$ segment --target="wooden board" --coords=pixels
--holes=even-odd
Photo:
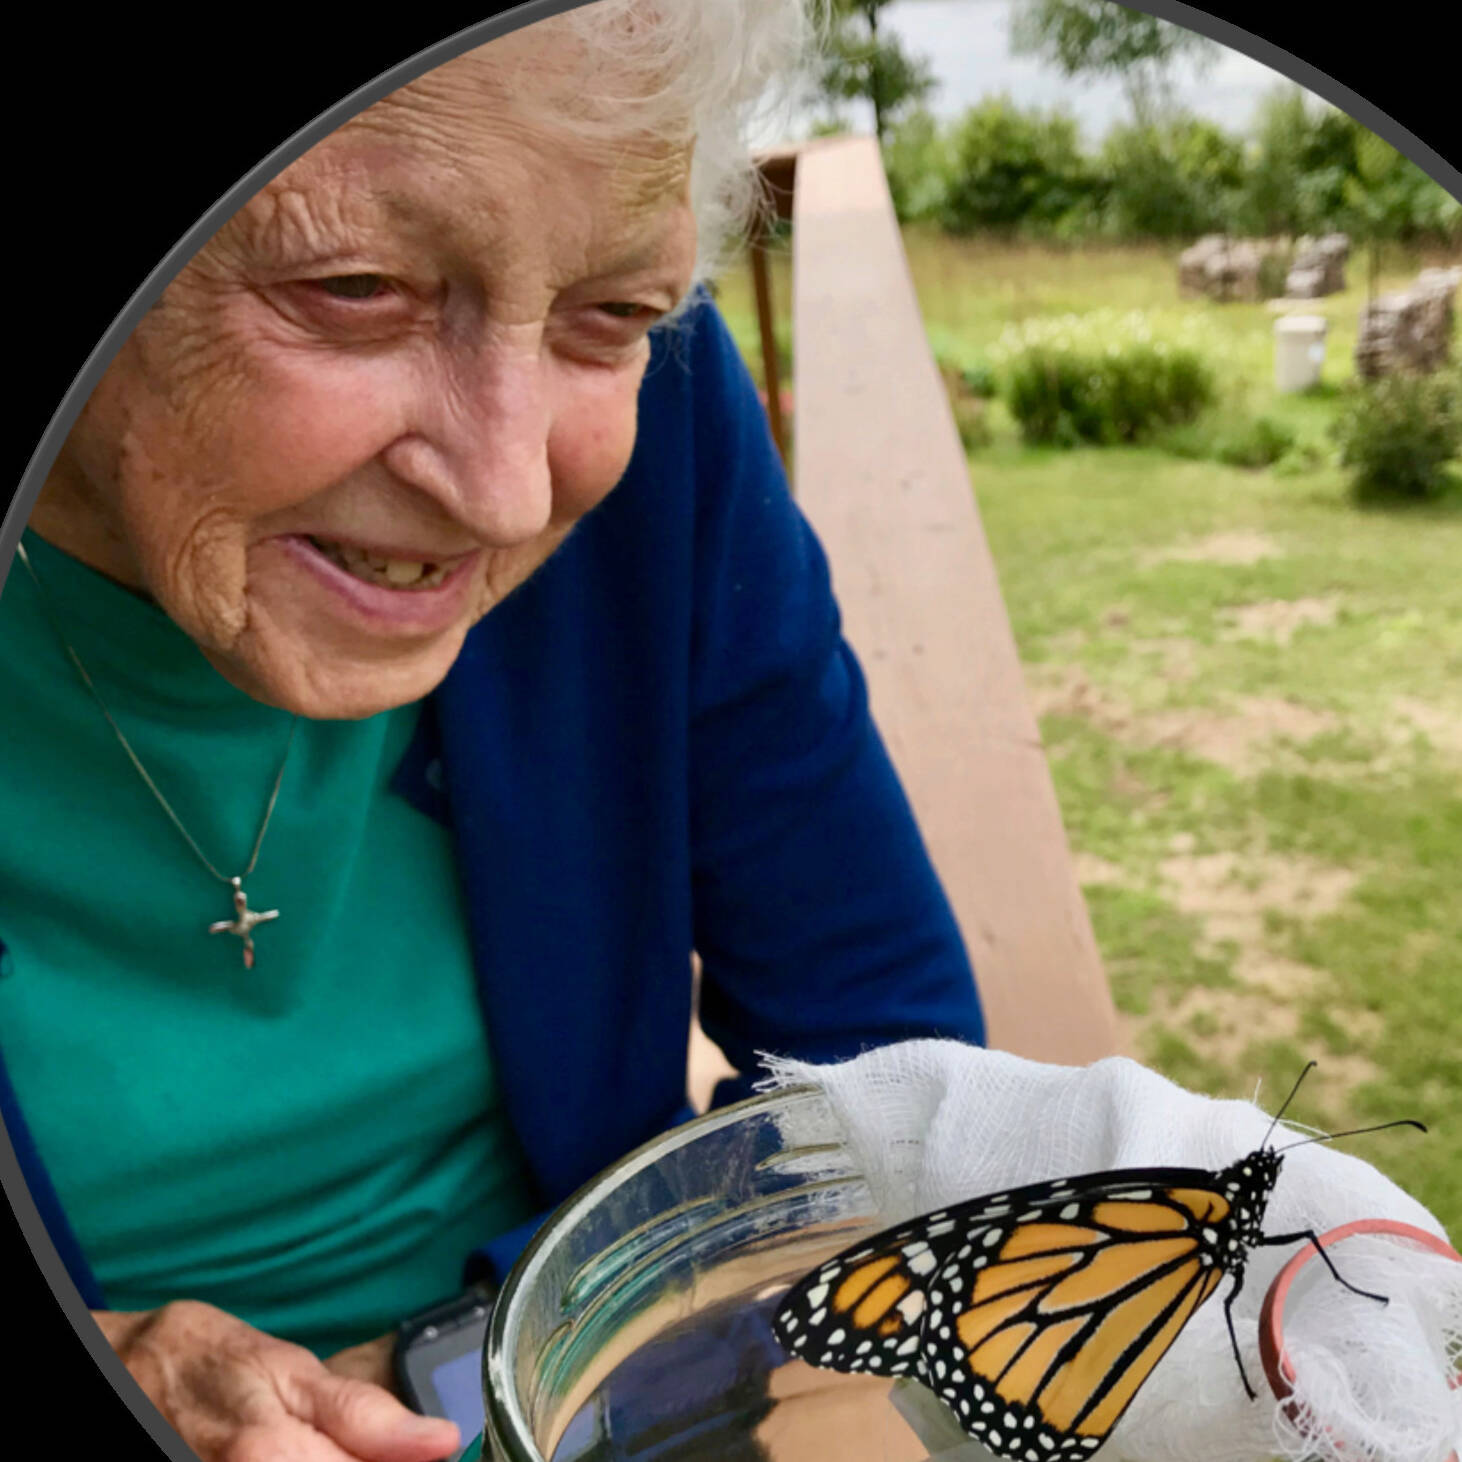
[[[794,352],[797,405],[795,460],[798,500],[828,550],[847,635],[867,672],[873,709],[965,935],[984,1003],[992,1045],[1038,1059],[1081,1065],[1119,1050],[1115,1014],[1070,852],[962,448],[926,336],[876,146],[870,138],[844,138],[812,143],[798,156],[793,211]]]

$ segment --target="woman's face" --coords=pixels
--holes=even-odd
[[[528,68],[543,99],[571,109],[575,76],[553,59],[543,26],[531,28],[453,62],[375,106],[296,163],[237,214],[169,288],[120,352],[67,441],[31,521],[40,533],[114,578],[152,594],[232,682],[263,701],[317,718],[357,718],[422,697],[444,678],[470,626],[533,572],[622,475],[632,450],[648,330],[688,289],[695,253],[686,149],[567,140],[512,108],[494,83],[509,68]]]

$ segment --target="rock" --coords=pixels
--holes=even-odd
[[[1350,251],[1350,241],[1346,235],[1337,233],[1318,239],[1303,238],[1299,240],[1286,283],[1285,295],[1292,298],[1315,298],[1343,291],[1345,287],[1345,267]]]
[[[1185,297],[1206,294],[1206,270],[1210,258],[1223,252],[1227,239],[1222,235],[1208,235],[1200,239],[1192,246],[1181,254],[1179,260],[1179,293]]]
[[[1454,318],[1453,296],[1462,280],[1462,268],[1423,270],[1409,289],[1379,296],[1362,311],[1354,356],[1357,373],[1367,380],[1399,372],[1430,373],[1448,361]]]
[[[1199,295],[1218,300],[1240,300],[1257,301],[1278,292],[1277,288],[1266,288],[1267,261],[1284,255],[1286,247],[1278,241],[1245,239],[1231,240],[1221,235],[1209,235],[1201,239],[1179,257],[1179,293],[1186,298]]]

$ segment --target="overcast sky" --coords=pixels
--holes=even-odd
[[[1114,120],[1126,119],[1128,111],[1120,85],[1114,82],[1076,83],[1034,60],[1010,56],[1008,33],[1013,0],[894,0],[881,17],[881,24],[898,34],[908,50],[931,61],[939,86],[927,104],[937,117],[953,117],[984,98],[1006,92],[1019,105],[1049,107],[1061,104],[1078,119],[1087,138],[1097,140]],[[1246,129],[1258,100],[1273,87],[1288,84],[1286,77],[1227,47],[1205,77],[1196,80],[1186,68],[1175,73],[1188,108],[1234,130]],[[872,131],[871,111],[850,105],[846,117],[861,130]]]

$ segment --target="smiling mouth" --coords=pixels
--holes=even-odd
[[[309,536],[307,540],[321,555],[356,578],[373,585],[400,591],[422,591],[440,586],[455,566],[451,563],[389,558],[350,546]]]

